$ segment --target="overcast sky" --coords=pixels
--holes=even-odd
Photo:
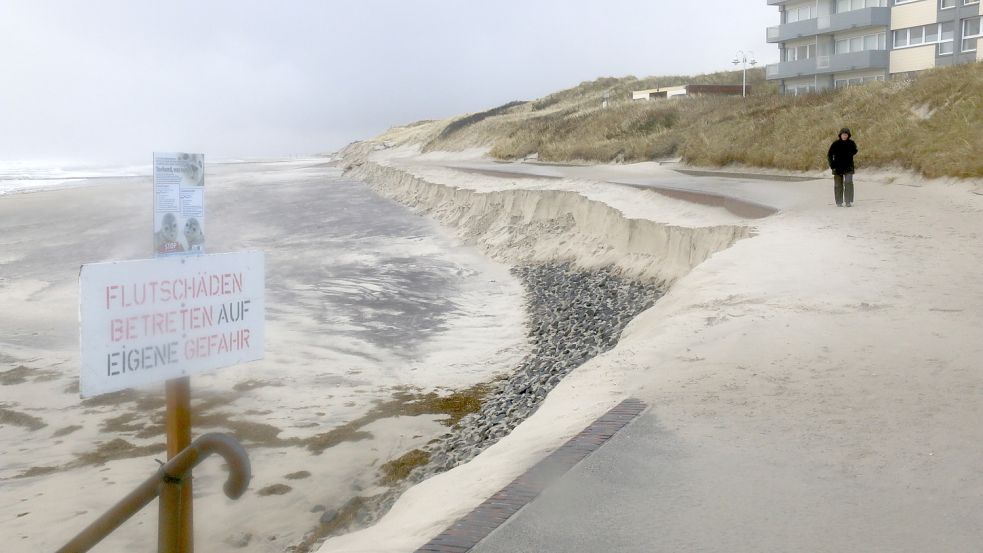
[[[531,99],[601,76],[693,74],[732,68],[730,61],[738,49],[753,50],[760,62],[777,61],[777,48],[764,43],[765,27],[777,23],[777,10],[762,0],[639,0],[625,1],[539,0],[269,0],[152,1],[0,0],[0,160],[49,159],[97,162],[147,160],[153,150],[203,152],[212,159],[331,151],[353,140],[371,137],[392,125],[476,111],[517,99]]]

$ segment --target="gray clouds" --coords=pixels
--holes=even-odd
[[[778,51],[764,44],[764,27],[777,21],[775,9],[758,0],[705,0],[694,2],[662,0],[602,2],[542,0],[502,0],[494,2],[440,0],[132,2],[102,1],[0,0],[0,159],[68,158],[125,161],[146,159],[153,150],[205,151],[210,157],[271,155],[330,151],[350,141],[371,136],[394,124],[482,109],[516,99],[529,99],[600,76],[696,73],[730,68],[729,60],[737,49],[754,49],[761,61],[773,61]]]

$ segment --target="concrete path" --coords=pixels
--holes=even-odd
[[[699,551],[700,535],[692,535],[693,525],[674,526],[674,519],[691,509],[685,504],[673,505],[681,491],[676,466],[686,461],[670,435],[660,430],[658,422],[653,414],[644,414],[575,468],[528,506],[501,526],[473,549],[473,553],[594,552],[608,551],[648,553],[656,551]]]
[[[560,477],[609,440],[646,409],[646,404],[635,399],[627,399],[597,419],[581,432],[463,517],[418,549],[415,553],[460,553],[473,548],[504,522],[512,517],[547,489]]]
[[[470,551],[477,553],[595,553],[606,552],[631,553],[750,553],[808,551],[812,553],[874,552],[979,551],[974,513],[929,509],[903,490],[876,489],[863,481],[828,481],[818,476],[799,474],[797,481],[784,478],[797,469],[755,462],[746,455],[736,457],[707,443],[695,450],[666,429],[652,411],[639,417]],[[890,495],[892,509],[881,508],[886,495]]]

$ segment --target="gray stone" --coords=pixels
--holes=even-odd
[[[357,518],[360,525],[377,521],[409,486],[471,460],[530,416],[564,376],[593,357],[614,347],[625,325],[639,313],[652,305],[661,294],[653,285],[621,278],[611,270],[580,271],[567,264],[551,264],[515,267],[512,272],[524,283],[527,294],[528,337],[531,350],[507,379],[496,384],[477,413],[464,417],[450,432],[428,446],[431,457],[426,465],[415,468],[403,482],[372,502]]]

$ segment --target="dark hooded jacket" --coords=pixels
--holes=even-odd
[[[828,163],[834,174],[841,175],[855,172],[854,157],[858,151],[857,145],[852,139],[852,134],[848,128],[843,128],[837,136],[837,140],[833,142],[828,151]],[[844,141],[838,137],[844,133],[848,134],[848,139]]]

